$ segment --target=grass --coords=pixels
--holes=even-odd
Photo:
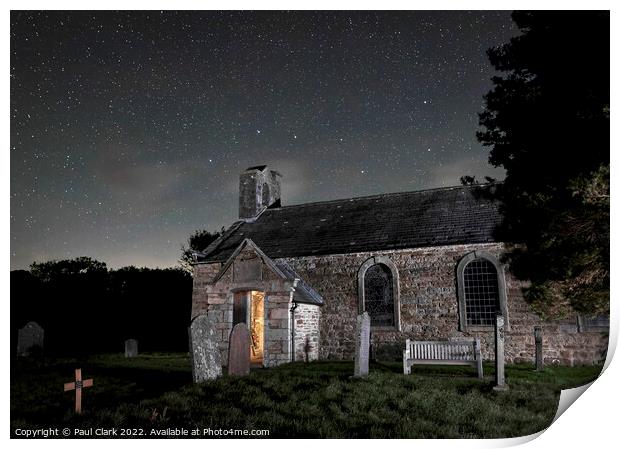
[[[550,367],[536,373],[531,365],[510,365],[506,367],[506,376],[510,389],[500,394],[492,390],[492,365],[485,366],[486,377],[484,381],[477,380],[471,367],[416,366],[410,376],[402,376],[400,363],[372,363],[370,376],[362,379],[352,378],[353,362],[321,362],[288,364],[272,369],[260,369],[243,378],[223,377],[217,380],[197,385],[191,384],[191,366],[186,354],[149,354],[130,359],[115,355],[96,356],[80,360],[71,359],[13,363],[11,370],[11,429],[57,428],[140,428],[149,436],[151,429],[183,428],[188,429],[268,429],[270,437],[351,438],[490,438],[522,436],[537,432],[547,427],[556,413],[560,390],[582,385],[595,379],[600,372],[601,366],[567,367]],[[76,367],[81,367],[84,378],[94,378],[94,386],[84,391],[82,416],[73,414],[73,392],[63,393],[63,383],[71,381]]]

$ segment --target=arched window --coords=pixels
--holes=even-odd
[[[474,260],[466,265],[463,276],[467,325],[493,325],[495,317],[499,311],[499,297],[497,276],[497,272],[494,266],[486,259],[479,258]]]
[[[365,262],[360,269],[358,275],[358,291],[360,302],[360,313],[367,311],[371,319],[371,326],[375,327],[392,328],[399,330],[400,324],[398,273],[393,263],[386,258],[377,256],[370,259]]]
[[[382,264],[375,264],[366,271],[364,280],[365,300],[365,309],[370,316],[372,324],[376,326],[394,326],[394,301],[392,283],[392,277],[389,268]]]
[[[494,325],[496,314],[503,314],[507,324],[507,313],[505,295],[505,286],[502,268],[494,257],[482,252],[474,252],[465,256],[460,262],[457,268],[457,277],[459,297],[460,330],[479,330],[490,329]]]

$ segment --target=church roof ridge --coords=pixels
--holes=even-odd
[[[418,190],[395,192],[389,192],[377,194],[367,195],[356,197],[351,197],[329,200],[325,200],[313,201],[305,203],[298,203],[276,207],[266,208],[265,212],[305,206],[343,202],[378,199],[388,197],[392,197],[400,195],[406,195],[421,194],[439,191],[448,191],[457,189],[489,188],[502,183],[501,181],[490,182],[490,183],[466,185],[461,185],[438,187]]]

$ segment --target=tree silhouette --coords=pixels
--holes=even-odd
[[[18,329],[29,321],[37,321],[45,330],[44,353],[76,356],[85,354],[105,352],[122,352],[124,339],[138,338],[141,351],[187,351],[187,327],[190,322],[192,283],[190,274],[178,268],[157,269],[126,267],[115,270],[106,270],[106,264],[87,257],[80,257],[75,259],[33,263],[30,271],[21,270],[11,271],[11,349],[15,350],[17,343],[15,339]]]
[[[187,271],[191,271],[191,265],[193,261],[193,257],[192,255],[194,251],[202,251],[207,248],[210,244],[223,234],[224,228],[219,231],[213,232],[206,230],[197,230],[188,237],[187,246],[182,244],[181,250],[182,254],[179,262],[182,268]]]
[[[40,263],[34,262],[30,265],[30,272],[41,281],[45,282],[63,277],[79,274],[99,274],[107,272],[106,264],[85,256],[73,259],[55,260]]]
[[[464,175],[460,177],[460,181],[461,185],[468,186],[494,183],[497,181],[496,179],[488,176],[484,176],[484,182],[481,183],[477,178],[476,180],[476,176],[468,175]]]
[[[508,258],[516,275],[532,282],[525,295],[542,313],[558,315],[566,311],[568,304],[581,313],[598,313],[608,311],[609,297],[609,12],[603,11],[538,11],[513,13],[513,19],[522,32],[508,43],[488,51],[490,62],[504,75],[493,78],[494,88],[485,96],[486,108],[480,115],[480,123],[485,129],[477,134],[480,141],[491,148],[489,162],[506,169],[506,179],[497,191],[503,203],[504,223],[497,231],[499,240],[517,243]]]

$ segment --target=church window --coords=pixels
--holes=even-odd
[[[389,269],[384,264],[375,264],[366,271],[364,282],[365,296],[365,310],[369,313],[372,323],[376,326],[394,326],[394,303],[391,274]]]
[[[467,264],[464,271],[464,281],[465,303],[467,322],[468,325],[493,325],[495,317],[499,308],[497,273],[494,266],[487,259],[477,259]]]
[[[398,273],[393,263],[384,257],[375,257],[366,261],[360,269],[358,276],[358,283],[360,302],[360,312],[367,311],[371,319],[371,326],[378,328],[394,328],[399,329],[399,300]]]
[[[460,327],[462,331],[469,330],[479,330],[492,328],[497,314],[502,314],[507,321],[504,278],[502,268],[493,256],[478,251],[467,255],[462,259],[457,268],[459,299]]]

